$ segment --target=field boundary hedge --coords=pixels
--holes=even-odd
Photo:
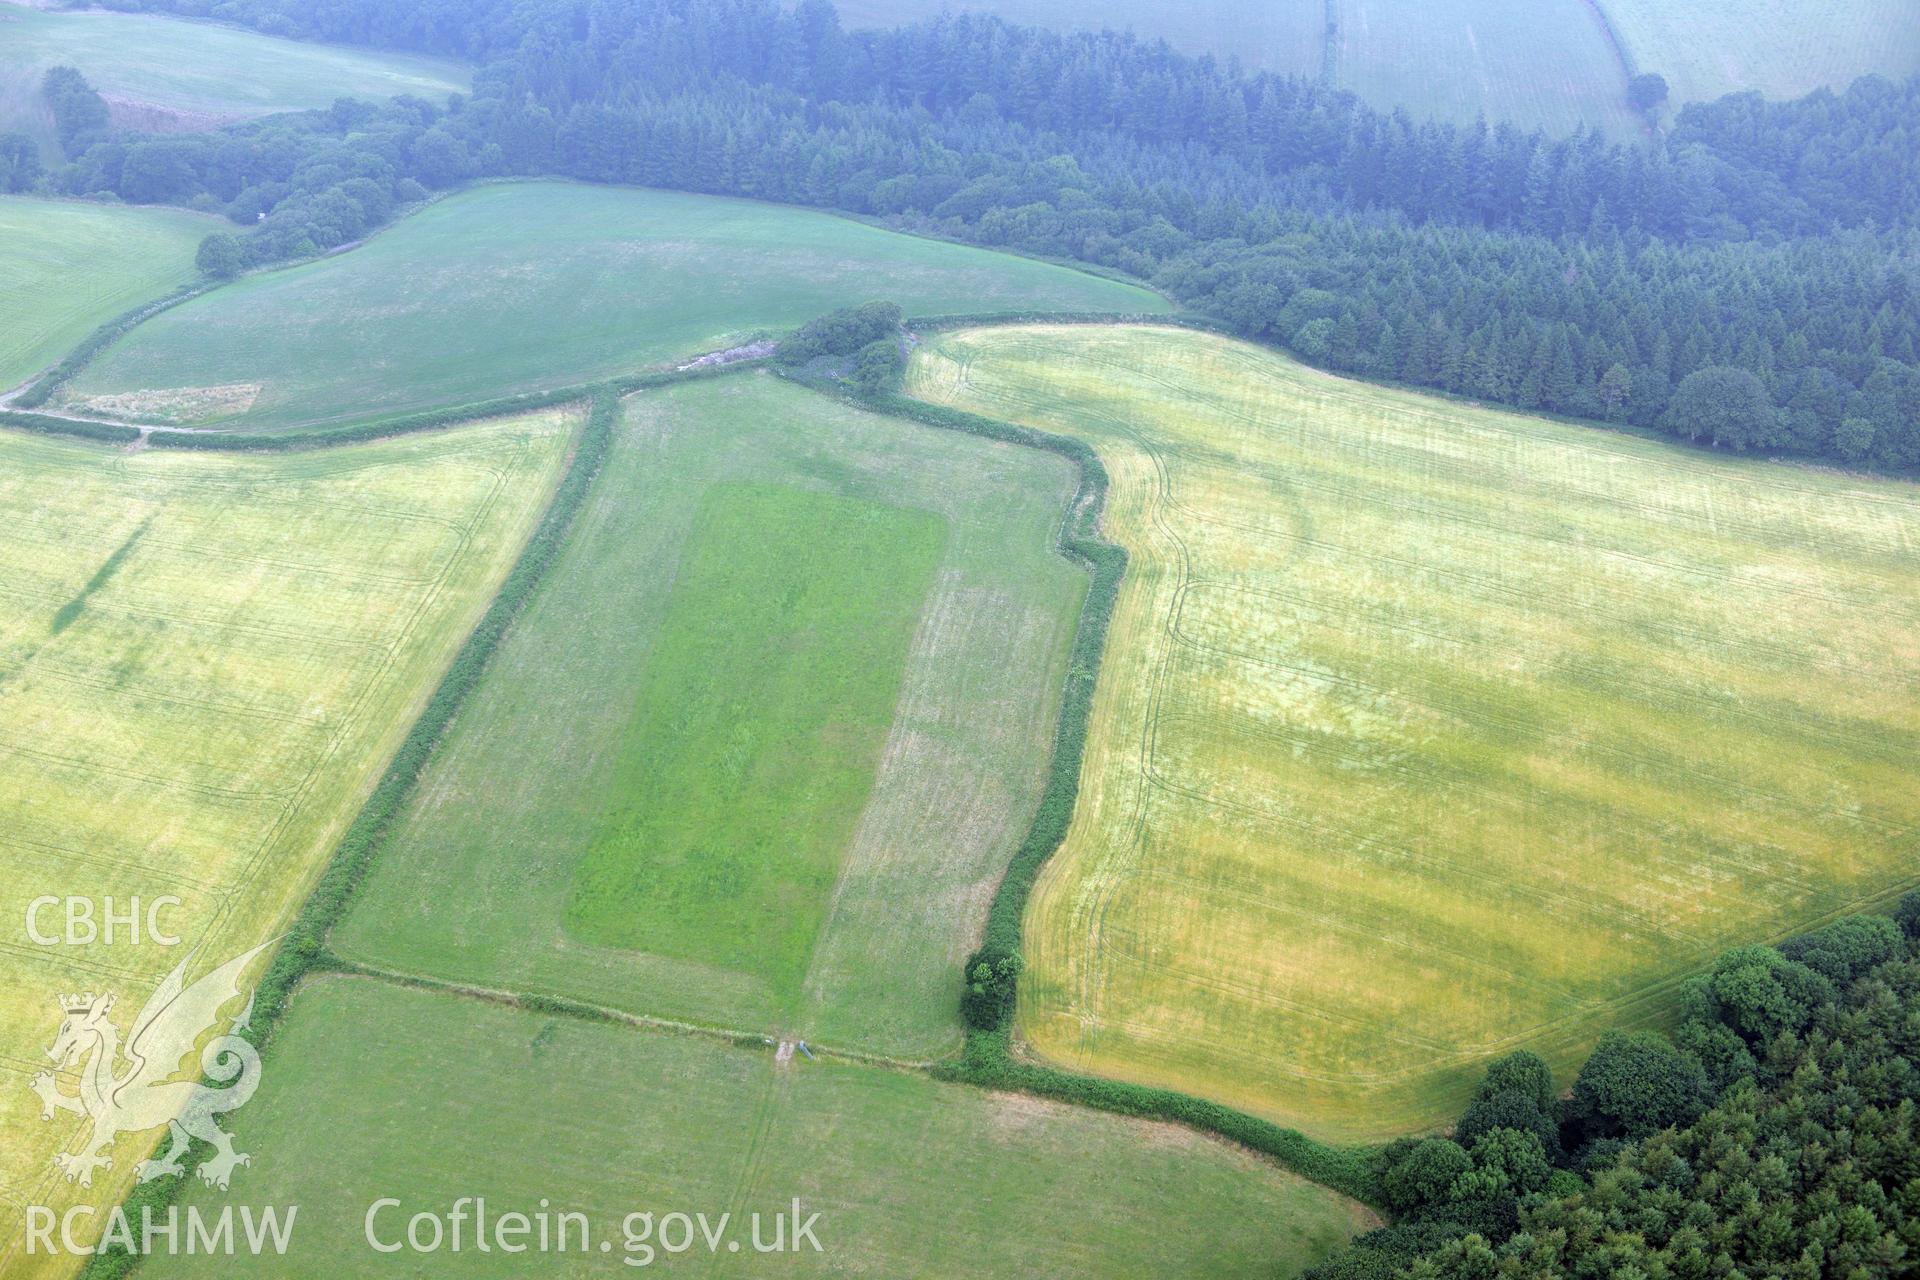
[[[71,419],[53,415],[0,409],[0,423],[36,434],[59,436],[109,443],[129,444],[140,439],[141,431],[135,427],[96,421]]]
[[[181,286],[170,293],[143,303],[103,323],[73,348],[54,366],[29,382],[11,401],[14,406],[31,409],[43,406],[52,394],[86,367],[106,347],[137,325],[154,316],[211,291],[226,282],[203,279]]]
[[[345,911],[385,837],[452,720],[487,667],[495,650],[558,554],[609,451],[619,406],[619,392],[603,383],[587,392],[589,411],[565,471],[536,528],[479,621],[467,637],[378,782],[342,838],[282,939],[255,991],[250,1025],[243,1034],[265,1053],[299,983],[309,974],[341,967],[328,952],[326,938]],[[136,1186],[122,1203],[133,1221],[145,1207],[162,1217],[188,1180],[183,1176]],[[122,1252],[95,1254],[84,1273],[88,1280],[128,1276],[138,1264],[138,1256]]]
[[[1058,536],[1061,552],[1089,569],[1092,579],[1074,638],[1045,787],[1032,824],[999,883],[990,906],[980,952],[1019,954],[1025,910],[1041,869],[1065,840],[1077,800],[1092,702],[1110,623],[1129,558],[1124,548],[1105,539],[1099,527],[1111,482],[1095,450],[1087,442],[889,393],[848,398],[855,404],[925,425],[1047,451],[1076,464],[1080,483]],[[1293,1172],[1373,1206],[1382,1200],[1367,1148],[1338,1148],[1233,1108],[1183,1093],[1023,1062],[1013,1057],[1010,1030],[1004,1025],[990,1031],[969,1025],[961,1060],[929,1068],[936,1078],[991,1089],[1023,1092],[1131,1117],[1165,1120],[1219,1135],[1269,1157]]]
[[[149,447],[216,452],[293,452],[365,443],[426,431],[445,429],[587,400],[603,389],[621,395],[679,382],[714,377],[766,364],[763,358],[687,369],[627,375],[606,381],[507,396],[455,406],[364,419],[334,428],[306,428],[277,433],[143,427],[0,408],[0,424],[38,433],[125,444],[146,436]]]

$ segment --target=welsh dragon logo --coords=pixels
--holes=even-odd
[[[215,1118],[238,1109],[251,1099],[262,1073],[257,1049],[238,1035],[251,1015],[252,1002],[198,1055],[202,1073],[225,1087],[213,1087],[181,1076],[184,1060],[219,1020],[220,1010],[240,994],[241,975],[271,941],[224,964],[188,986],[184,981],[191,955],[164,980],[137,1015],[123,1045],[118,1027],[108,1018],[115,1002],[112,994],[63,996],[59,1002],[65,1019],[48,1054],[58,1072],[78,1072],[79,1093],[64,1093],[54,1072],[42,1071],[30,1083],[43,1104],[42,1119],[50,1121],[61,1111],[92,1119],[91,1133],[77,1151],[57,1153],[53,1161],[69,1181],[90,1188],[95,1170],[113,1167],[108,1151],[120,1135],[139,1135],[167,1125],[172,1139],[166,1150],[136,1167],[140,1182],[180,1175],[193,1137],[212,1145],[216,1152],[197,1171],[207,1185],[226,1190],[235,1168],[251,1162]]]

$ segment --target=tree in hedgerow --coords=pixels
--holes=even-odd
[[[1004,1025],[1012,1010],[1022,963],[1020,956],[1015,952],[981,949],[970,958],[966,967],[966,983],[962,998],[962,1014],[969,1025],[979,1030],[994,1030]]]
[[[877,341],[897,335],[903,323],[903,310],[895,303],[874,301],[836,310],[811,320],[779,343],[775,352],[775,362],[790,367],[798,366],[818,357],[853,355]]]
[[[216,232],[202,239],[196,257],[196,266],[203,274],[220,279],[232,278],[242,270],[245,264],[245,250],[238,236],[225,232]]]
[[[906,360],[899,337],[889,336],[871,342],[859,351],[848,379],[855,389],[867,395],[875,395],[896,387],[906,368]]]

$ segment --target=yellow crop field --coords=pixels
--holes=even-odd
[[[127,1133],[103,1153],[111,1165],[56,1167],[56,1155],[84,1151],[88,1117],[59,1109],[46,1121],[32,1078],[51,1069],[47,1051],[62,1027],[63,994],[113,994],[112,1022],[122,1035],[164,975],[191,954],[189,979],[279,935],[529,536],[563,468],[577,415],[558,411],[357,446],[271,456],[148,449],[135,452],[0,433],[0,709],[0,1007],[0,1274],[60,1273],[72,1259],[22,1256],[25,1206],[114,1205],[158,1134]],[[56,1073],[58,1089],[72,1097],[84,1060]]]
[[[1096,691],[1078,809],[1029,906],[1018,1026],[1029,1048],[1063,1065],[1212,1096],[1327,1138],[1360,1139],[1434,1126],[1454,1115],[1481,1063],[1524,1046],[1569,1071],[1604,1029],[1662,1019],[1681,981],[1731,944],[1775,938],[1920,881],[1920,791],[1920,488],[1903,483],[1684,451],[1664,444],[1348,382],[1225,338],[1155,327],[1022,327],[938,334],[914,355],[909,390],[924,399],[1089,440],[1113,476],[1105,530],[1131,554]]]

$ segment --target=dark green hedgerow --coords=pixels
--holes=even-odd
[[[107,423],[69,419],[51,415],[8,410],[0,412],[0,424],[40,434],[54,435],[119,444],[128,444],[138,439],[141,433],[138,428]]]
[[[580,385],[503,397],[446,408],[366,419],[328,428],[313,428],[276,433],[241,433],[209,429],[192,431],[152,429],[148,439],[152,447],[217,452],[290,452],[366,442],[548,408],[589,398],[599,384],[619,395],[685,381],[720,376],[764,364],[764,359],[684,370],[630,375],[594,385]],[[0,409],[0,424],[37,432],[114,443],[131,443],[143,433],[140,427]]]
[[[610,387],[591,392],[591,408],[571,462],[541,521],[479,624],[471,633],[346,835],[278,948],[254,995],[252,1023],[244,1035],[264,1050],[302,978],[332,965],[325,938],[345,911],[372,858],[462,702],[477,683],[497,645],[552,563],[609,450],[619,399]],[[185,1180],[181,1177],[137,1185],[124,1204],[130,1219],[137,1227],[143,1207],[161,1216],[174,1203]],[[117,1280],[131,1272],[139,1259],[123,1251],[95,1255],[85,1274],[88,1280]]]
[[[1017,969],[1024,913],[1040,870],[1065,839],[1076,802],[1097,675],[1127,559],[1124,549],[1103,539],[1099,528],[1110,480],[1094,449],[1084,442],[889,393],[879,393],[855,401],[876,410],[932,426],[1050,451],[1076,463],[1080,483],[1060,536],[1061,550],[1090,569],[1092,580],[1074,640],[1046,786],[1030,830],[1010,864],[992,902],[981,947],[966,964],[970,977],[983,963],[996,970],[1009,961]],[[1367,1149],[1334,1147],[1237,1110],[1185,1094],[1019,1062],[1010,1052],[1010,1001],[991,992],[970,1002],[966,1048],[960,1061],[933,1068],[938,1077],[987,1088],[1017,1090],[1124,1115],[1170,1121],[1213,1132],[1269,1156],[1296,1173],[1366,1202],[1378,1204],[1381,1195]]]
[[[202,280],[184,286],[165,296],[144,303],[104,323],[75,347],[55,366],[14,397],[13,403],[18,407],[30,409],[43,406],[54,392],[79,373],[107,346],[141,322],[211,290],[224,281]]]
[[[905,322],[907,328],[916,332],[930,332],[970,327],[1045,324],[1154,324],[1225,330],[1216,319],[1192,313],[1171,312],[1028,311],[1011,312],[952,313],[908,317]]]
[[[192,431],[154,431],[150,437],[152,446],[171,449],[228,452],[287,452],[365,442],[424,431],[437,430],[479,420],[530,412],[580,400],[592,394],[590,388],[576,386],[545,392],[529,393],[440,409],[368,419],[331,428],[316,428],[276,433],[245,433],[216,430]]]
[[[472,421],[535,411],[589,397],[602,388],[616,395],[735,372],[756,362],[742,362],[688,370],[632,375],[594,386],[578,386],[507,396],[460,406],[375,418],[336,427],[278,433],[154,432],[150,443],[160,447],[225,451],[284,452],[364,442],[423,431],[436,430]]]

